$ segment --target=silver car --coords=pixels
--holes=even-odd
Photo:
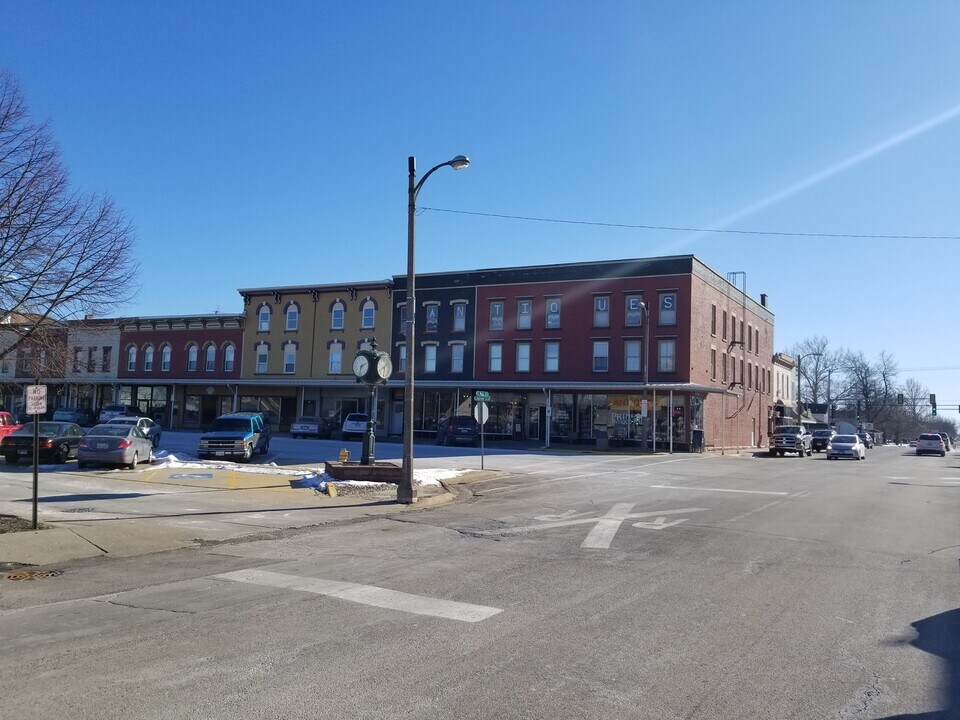
[[[847,458],[859,460],[864,460],[866,456],[866,447],[861,438],[855,434],[849,434],[845,435],[835,435],[830,441],[826,449],[828,460]]]
[[[937,454],[944,458],[946,451],[946,447],[942,438],[937,433],[924,433],[918,438],[916,446],[916,455],[920,455],[928,453]]]
[[[150,462],[152,458],[152,441],[135,425],[107,423],[95,426],[88,431],[80,441],[78,453],[78,467],[84,467],[91,464],[103,464],[124,465],[132,469],[142,462]]]
[[[142,417],[131,417],[125,416],[112,419],[103,424],[112,425],[116,424],[118,425],[133,426],[137,427],[151,440],[153,448],[158,448],[161,436],[161,427],[150,418]]]

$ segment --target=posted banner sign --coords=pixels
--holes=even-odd
[[[26,413],[32,415],[44,414],[47,410],[47,385],[32,385],[26,387]]]

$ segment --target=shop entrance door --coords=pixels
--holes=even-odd
[[[403,431],[403,401],[393,401],[390,423],[390,435],[402,435]]]
[[[206,428],[215,420],[218,414],[218,397],[205,395],[201,397],[200,428]]]
[[[541,413],[546,409],[541,407],[531,407],[528,411],[528,419],[527,438],[531,440],[537,440],[541,439],[540,431],[541,427]]]

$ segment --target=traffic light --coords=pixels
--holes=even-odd
[[[936,395],[933,393],[930,394],[931,415],[936,416],[937,414]]]
[[[937,407],[936,405],[932,405],[931,410],[931,414],[932,416],[936,416],[937,414]]]
[[[861,422],[861,402],[858,400],[856,403],[856,418],[857,422]]]
[[[898,393],[897,398],[897,402],[900,406],[904,404],[904,396],[902,393]]]

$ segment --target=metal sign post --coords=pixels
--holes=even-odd
[[[39,385],[39,379],[35,385],[26,387],[26,414],[33,414],[33,491],[32,524],[33,529],[38,529],[38,476],[39,454],[39,416],[47,411],[47,385]]]
[[[481,452],[481,470],[484,469],[485,445],[485,439],[484,426],[489,416],[489,411],[486,402],[478,401],[475,406],[473,414],[480,426]],[[477,392],[475,397],[486,394],[486,398],[489,399],[489,394],[485,393]]]

